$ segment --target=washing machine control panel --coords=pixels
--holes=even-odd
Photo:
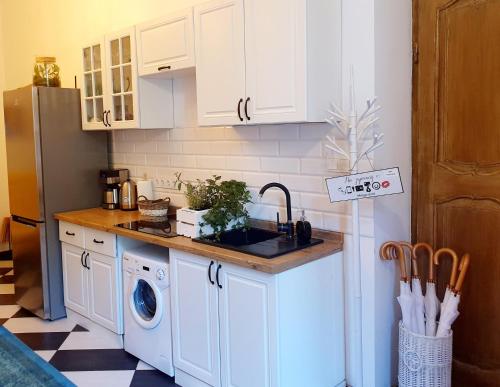
[[[165,273],[164,269],[159,268],[158,270],[157,268],[156,275],[156,279],[161,281],[162,280],[164,279],[166,274]]]

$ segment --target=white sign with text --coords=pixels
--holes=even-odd
[[[331,202],[347,201],[352,200],[403,193],[403,189],[398,167],[386,169],[337,177],[327,178],[326,182]]]

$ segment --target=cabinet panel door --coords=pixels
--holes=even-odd
[[[105,112],[108,108],[106,76],[106,60],[104,40],[99,40],[90,43],[82,48],[82,71],[80,80],[81,96],[82,120],[82,126],[83,130],[102,130],[107,128],[104,122],[104,116]]]
[[[222,386],[227,387],[267,387],[276,386],[277,361],[276,352],[276,311],[275,276],[229,264],[222,262],[221,277],[222,289],[219,289],[219,304]]]
[[[90,278],[89,284],[90,310],[90,318],[96,322],[117,333],[122,333],[121,315],[121,311],[118,304],[118,299],[121,299],[121,293],[118,289],[121,285],[121,272],[118,267],[118,259],[93,252],[90,252],[89,258],[86,263],[90,266],[89,274]]]
[[[89,313],[88,284],[88,271],[82,264],[84,258],[86,253],[83,249],[66,243],[62,243],[63,282],[64,284],[64,303],[66,307],[84,316],[88,317]]]
[[[139,76],[146,75],[155,74],[193,67],[195,63],[194,56],[194,45],[193,12],[191,7],[190,9],[170,14],[165,17],[152,21],[140,24],[136,26],[137,43],[138,67]]]
[[[115,129],[138,128],[139,124],[138,92],[137,75],[135,29],[131,28],[111,34],[105,35],[106,55],[106,68],[107,84],[109,92],[109,122],[112,126],[108,129]]]
[[[246,69],[246,91],[249,98],[247,109],[250,118],[249,123],[263,123],[305,121],[307,112],[306,105],[307,98],[306,75],[306,0],[245,0],[245,47]]]
[[[231,125],[244,124],[243,115],[243,104],[241,104],[241,120],[238,114],[238,102],[245,99],[244,15],[243,0],[216,0],[194,7],[195,33],[196,70],[198,117],[199,125]]]
[[[220,386],[219,336],[217,286],[211,284],[208,277],[208,271],[211,260],[175,250],[170,250],[171,289],[172,305],[174,366],[212,386]],[[214,260],[212,276],[215,276],[216,264]]]

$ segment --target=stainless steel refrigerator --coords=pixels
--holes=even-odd
[[[11,220],[11,237],[13,257],[16,300],[18,304],[44,319],[57,319],[65,316],[63,292],[61,250],[58,235],[58,225],[52,215],[58,212],[99,206],[102,194],[98,181],[99,170],[108,167],[107,133],[101,132],[84,132],[81,127],[80,93],[78,89],[71,89],[27,86],[19,89],[4,92],[4,110],[7,153],[8,178]]]

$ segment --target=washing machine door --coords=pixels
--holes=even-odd
[[[134,277],[131,286],[129,293],[129,306],[133,317],[139,325],[146,329],[154,329],[160,322],[163,315],[163,301],[161,292],[154,282],[146,278]]]

